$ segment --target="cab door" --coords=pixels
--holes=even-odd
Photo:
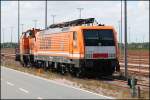
[[[78,45],[77,32],[73,31],[75,32],[71,32],[70,36],[69,47],[69,51],[71,58],[76,58],[79,54],[78,49]]]

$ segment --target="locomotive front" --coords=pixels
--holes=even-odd
[[[98,26],[94,28],[83,28],[82,30],[84,45],[84,59],[82,59],[80,63],[82,67],[83,66],[87,68],[85,70],[94,72],[98,74],[102,74],[111,75],[115,70],[118,71],[119,71],[120,68],[118,60],[118,50],[116,34],[115,30],[111,27],[107,26]]]

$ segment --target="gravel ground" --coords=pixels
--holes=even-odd
[[[1,59],[2,63],[2,65],[6,65],[4,66],[8,67],[25,72],[36,75],[49,79],[56,80],[54,81],[61,82],[63,84],[65,84],[73,86],[80,88],[82,88],[93,92],[97,92],[96,93],[108,96],[110,96],[120,99],[127,99],[132,98],[130,93],[130,89],[129,88],[125,88],[117,86],[111,85],[109,83],[113,82],[108,80],[104,81],[106,80],[92,79],[92,78],[90,79],[86,78],[82,79],[76,78],[69,75],[65,75],[65,76],[59,74],[55,72],[47,71],[45,71],[41,69],[34,68],[30,68],[22,67],[22,65],[18,62],[17,62],[12,59],[7,59],[7,64],[4,59]],[[149,98],[149,91],[142,91],[141,96],[144,99]]]
[[[95,79],[91,78],[91,79],[86,78],[82,79],[76,78],[69,75],[65,75],[65,76],[59,74],[55,72],[49,71],[45,71],[41,69],[34,68],[30,68],[22,67],[22,65],[18,62],[17,62],[13,59],[12,58],[5,60],[2,58],[1,59],[1,65],[3,65],[10,68],[18,70],[32,74],[40,76],[45,78],[54,80],[63,84],[65,84],[73,86],[80,88],[81,88],[94,92],[98,93],[103,95],[110,96],[120,99],[134,99],[131,96],[129,88],[125,88],[114,85],[109,84],[113,82],[114,81],[107,80]],[[149,88],[148,90],[142,91],[141,92],[141,99],[149,99]],[[14,50],[8,49],[3,50],[1,51],[5,51],[5,53],[9,52],[10,53],[14,53]],[[137,98],[136,96],[135,100]],[[144,55],[146,55],[145,53]]]

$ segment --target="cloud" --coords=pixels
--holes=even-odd
[[[138,6],[141,10],[146,11],[144,10],[149,10],[149,1],[139,1]]]
[[[95,17],[98,22],[103,23],[107,25],[111,25],[115,27],[117,31],[118,29],[118,22],[120,19],[120,5],[121,7],[120,1],[48,1],[48,25],[52,24],[52,19],[51,15],[54,14],[56,15],[55,20],[56,23],[75,19],[79,18],[79,10],[78,12],[77,8],[81,7],[85,9],[82,11],[82,18]],[[146,28],[150,25],[148,24],[149,20],[148,18],[149,16],[149,3],[144,1],[128,1],[128,22],[132,28],[133,32],[133,37],[135,31],[139,36],[141,32],[145,34],[147,37],[147,30],[150,28]],[[24,26],[24,31],[34,26],[34,24],[33,20],[38,20],[37,25],[37,27],[42,28],[44,28],[45,16],[45,1],[20,1],[20,9],[21,15],[20,17],[21,19],[20,23],[22,24],[23,22]],[[14,33],[15,39],[13,40],[17,41],[17,13],[18,15],[17,8],[17,1],[2,1],[1,13],[1,17],[2,21],[1,23],[2,27],[6,29],[6,36],[9,37],[10,29],[11,26],[14,26]],[[141,23],[142,23],[147,26],[143,27]],[[9,41],[9,38],[6,38],[6,41]],[[136,30],[140,30],[137,33]],[[124,8],[123,6],[123,10],[124,12]],[[20,27],[20,31],[22,31],[21,29]]]

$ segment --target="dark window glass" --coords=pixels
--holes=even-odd
[[[77,40],[77,32],[73,32],[73,40]]]
[[[73,32],[73,44],[74,48],[77,48],[77,32]]]
[[[83,30],[85,43],[86,46],[114,46],[115,45],[114,40],[113,31],[111,30],[105,30],[107,29],[103,30],[105,29],[101,30],[92,29],[90,30]]]

